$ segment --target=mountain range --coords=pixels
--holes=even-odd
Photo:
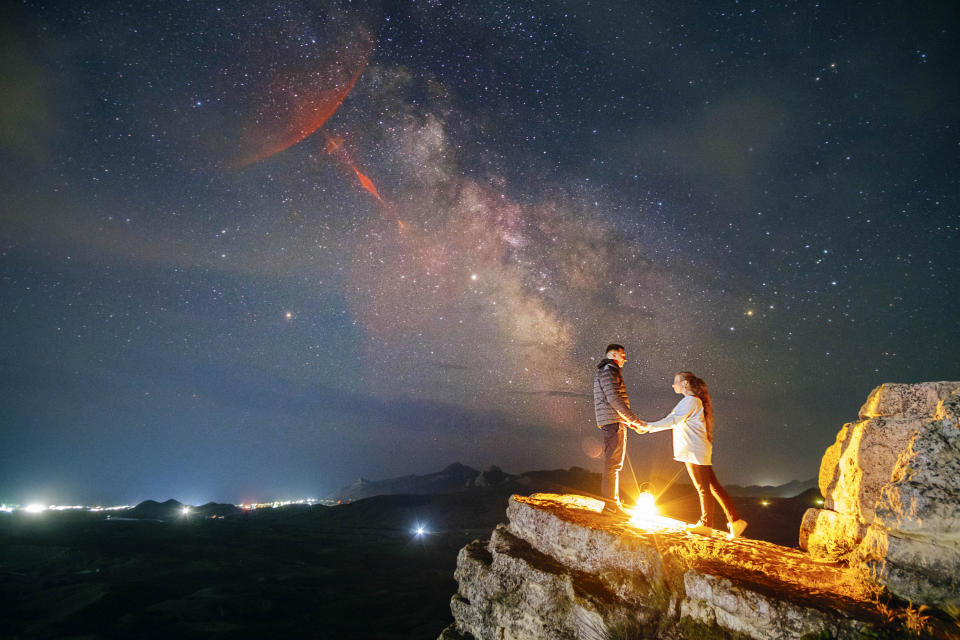
[[[395,478],[372,481],[362,477],[327,496],[328,500],[350,502],[374,496],[406,494],[416,495],[453,493],[481,489],[493,490],[499,493],[530,493],[536,491],[574,492],[598,494],[600,484],[600,474],[576,466],[566,469],[531,471],[519,474],[510,474],[493,465],[484,472],[456,462],[439,471],[423,475],[407,475]],[[793,482],[778,486],[751,485],[747,486],[729,485],[725,487],[730,494],[741,497],[767,497],[790,498],[817,487],[817,478]],[[649,482],[656,487],[666,487],[669,482],[661,478],[654,478]]]

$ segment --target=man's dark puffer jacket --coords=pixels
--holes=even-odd
[[[625,387],[620,367],[615,360],[604,358],[597,366],[598,370],[594,382],[594,399],[596,419],[598,427],[627,420],[638,421],[637,417],[630,408],[628,396]]]

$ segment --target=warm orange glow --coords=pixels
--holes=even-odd
[[[648,522],[658,517],[659,515],[655,502],[655,497],[651,494],[646,492],[640,494],[634,507],[630,509],[631,515],[630,523],[636,526],[643,526]]]
[[[326,149],[327,153],[332,154],[338,150],[342,144],[344,140],[342,136],[336,136],[332,137],[328,135],[327,140]]]
[[[386,204],[381,196],[372,180],[365,174],[358,169],[347,149],[344,143],[344,137],[337,135],[335,136],[322,129],[321,130],[326,140],[325,151],[333,157],[340,163],[349,167],[354,173],[358,179],[362,187],[372,195],[382,204]],[[403,228],[403,223],[398,220],[399,227]]]
[[[575,494],[557,494],[537,493],[533,497],[546,497],[559,503],[566,507],[574,507],[594,511],[599,513],[604,509],[604,501]]]
[[[335,113],[351,91],[365,68],[372,46],[361,46],[353,48],[353,55],[344,60],[333,58],[320,67],[327,72],[318,75],[326,79],[327,83],[308,82],[319,74],[289,73],[278,77],[274,83],[274,90],[270,95],[297,95],[296,99],[291,101],[284,110],[276,111],[275,101],[265,100],[257,119],[248,125],[245,137],[251,139],[248,148],[254,149],[237,163],[242,168],[271,156],[296,144],[316,131]],[[282,121],[283,126],[270,129],[261,124],[275,119]],[[296,93],[291,90],[298,86]]]
[[[356,174],[362,186],[375,197],[378,201],[383,202],[373,183],[366,175],[362,173],[351,163],[351,167]]]
[[[660,515],[656,503],[656,497],[648,491],[640,494],[637,498],[636,504],[629,510],[631,514],[630,525],[640,528],[649,529],[658,528],[662,529],[675,528],[682,528],[684,524],[677,520]]]

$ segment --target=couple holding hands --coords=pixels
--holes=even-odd
[[[739,517],[730,497],[717,480],[711,462],[713,434],[713,416],[712,405],[707,387],[703,380],[686,371],[676,373],[673,382],[672,389],[683,397],[670,414],[654,422],[644,422],[630,408],[621,370],[626,360],[625,348],[618,344],[611,344],[606,347],[605,358],[598,364],[594,385],[594,401],[597,424],[603,431],[603,447],[604,463],[601,486],[601,493],[605,503],[604,512],[615,514],[624,513],[619,501],[619,473],[622,468],[626,450],[626,428],[642,433],[673,429],[674,460],[684,463],[699,496],[701,515],[699,522],[687,528],[690,532],[706,535],[713,533],[713,514],[711,494],[717,499],[724,511],[728,522],[728,540],[740,537],[748,523]]]

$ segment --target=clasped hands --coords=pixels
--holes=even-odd
[[[636,421],[627,421],[627,426],[639,434],[644,434],[649,433],[649,430],[646,428],[648,423],[641,420]]]

